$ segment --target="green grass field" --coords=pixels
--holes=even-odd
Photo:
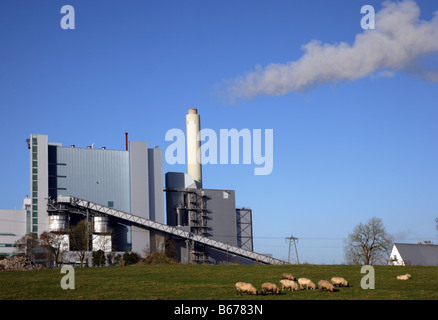
[[[75,290],[62,290],[60,283],[63,276],[58,269],[31,271],[14,271],[0,272],[0,300],[36,299],[41,300],[63,299],[72,300],[115,300],[156,300],[263,300],[321,300],[325,299],[340,300],[403,300],[420,299],[425,300],[438,299],[438,267],[430,267],[408,266],[404,267],[382,266],[375,266],[375,289],[363,290],[360,285],[361,278],[366,275],[359,272],[362,266],[330,265],[298,265],[294,266],[234,265],[146,265],[142,266],[75,268]],[[291,273],[296,277],[307,277],[316,283],[322,279],[330,280],[331,276],[342,276],[350,282],[350,287],[342,287],[336,292],[322,292],[315,290],[288,291],[276,296],[269,295],[236,295],[234,284],[239,281],[250,282],[259,290],[263,282],[272,282],[278,285],[282,274],[286,272]],[[411,280],[401,281],[396,279],[397,274],[412,274]]]

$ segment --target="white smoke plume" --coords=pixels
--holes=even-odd
[[[333,82],[354,80],[375,74],[387,76],[392,76],[398,71],[403,71],[410,75],[420,77],[427,81],[438,82],[438,70],[428,67],[424,63],[425,59],[436,56],[438,52],[438,11],[430,21],[419,20],[420,10],[414,0],[406,0],[396,3],[387,1],[383,3],[383,7],[375,16],[375,29],[365,30],[356,36],[354,43],[350,45],[344,42],[337,44],[324,44],[319,41],[314,40],[303,46],[304,53],[299,60],[280,64],[270,64],[264,67],[257,66],[256,69],[227,83],[227,90],[232,99],[239,98],[251,98],[261,95],[282,95],[292,92],[303,92],[321,85]]]

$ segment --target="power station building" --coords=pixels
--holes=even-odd
[[[48,213],[48,200],[56,201],[59,196],[73,196],[141,217],[164,223],[162,171],[162,150],[148,148],[147,142],[130,141],[128,150],[109,150],[104,147],[98,148],[91,146],[84,148],[78,148],[73,145],[66,147],[59,143],[52,143],[48,141],[48,136],[32,134],[28,142],[31,158],[31,213],[32,219],[27,221],[27,229],[39,234],[45,231],[67,228],[69,224],[74,222],[71,215]],[[140,251],[150,244],[151,235],[149,231],[121,221],[110,221],[109,227],[117,236],[112,247],[117,251]]]
[[[139,253],[152,252],[161,249],[165,239],[172,241],[177,259],[184,263],[218,263],[227,262],[281,264],[283,261],[253,252],[252,239],[252,214],[250,209],[235,208],[235,190],[202,189],[202,163],[198,157],[200,146],[199,136],[200,120],[196,109],[189,109],[186,119],[188,173],[168,172],[165,176],[165,188],[163,184],[163,157],[161,149],[148,147],[147,142],[127,141],[125,150],[110,150],[104,147],[97,148],[93,145],[81,148],[74,145],[64,146],[60,143],[49,142],[47,135],[33,134],[27,140],[30,156],[30,195],[24,201],[22,210],[0,210],[0,254],[12,254],[13,243],[25,234],[34,233],[40,235],[46,231],[64,231],[85,218],[93,225],[93,237],[89,249],[122,252],[131,251]],[[69,238],[66,234],[65,241],[69,247]]]

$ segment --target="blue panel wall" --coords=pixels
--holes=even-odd
[[[126,212],[130,213],[129,153],[125,151],[101,149],[64,147],[56,146],[49,146],[49,195],[53,198],[61,194],[67,196],[74,196],[88,200]]]

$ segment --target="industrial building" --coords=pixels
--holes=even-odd
[[[126,150],[111,150],[93,145],[85,147],[64,146],[60,143],[49,142],[47,135],[33,134],[27,140],[30,157],[30,196],[25,199],[22,210],[0,210],[0,254],[12,254],[13,243],[25,234],[34,233],[39,235],[46,231],[62,232],[86,218],[93,226],[93,234],[89,249],[122,252],[131,251],[142,255],[146,251],[153,252],[161,249],[165,240],[170,240],[174,246],[176,258],[183,263],[254,263],[283,264],[283,261],[253,252],[252,237],[252,213],[250,209],[235,208],[235,190],[202,189],[202,163],[198,156],[200,148],[199,134],[200,128],[200,118],[196,109],[189,109],[186,119],[188,173],[171,172],[165,173],[165,188],[163,184],[163,158],[161,149],[148,147],[148,142],[128,141],[126,134]],[[65,237],[66,246],[70,247],[67,233]],[[166,222],[164,213],[166,204]]]
[[[59,196],[73,196],[126,212],[141,217],[164,223],[162,181],[162,150],[149,148],[146,142],[130,141],[127,150],[109,150],[104,147],[98,148],[91,146],[84,148],[77,148],[73,145],[65,147],[58,143],[49,143],[47,135],[38,135],[32,134],[28,142],[28,146],[31,156],[31,215],[32,219],[27,220],[27,229],[39,234],[48,230],[66,229],[73,220],[80,217],[48,211],[48,200],[56,201]],[[96,215],[94,221],[107,222],[117,237],[113,237],[116,242],[111,246],[117,251],[133,251],[140,252],[145,246],[149,246],[154,235],[147,230],[118,220],[107,221]]]

